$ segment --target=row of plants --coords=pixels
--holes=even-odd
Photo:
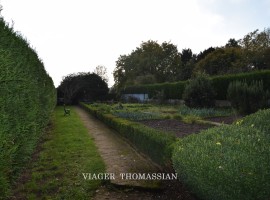
[[[195,116],[203,118],[218,117],[231,116],[235,114],[232,109],[225,109],[219,108],[221,109],[211,108],[191,108],[187,106],[184,105],[179,108],[179,114],[184,117],[187,116]]]
[[[250,84],[253,81],[262,81],[264,85],[264,89],[270,88],[270,70],[263,70],[261,71],[256,71],[247,73],[229,74],[221,76],[214,76],[210,78],[212,82],[215,95],[215,99],[222,100],[227,100],[227,94],[226,92],[229,86],[232,81],[245,81]],[[151,84],[131,86],[127,87],[120,92],[123,94],[128,94],[145,93],[149,94],[149,98],[154,98],[158,91],[164,91],[164,99],[181,99],[185,89],[186,84],[188,84],[188,81],[179,81],[181,82],[169,83]]]
[[[80,103],[81,107],[94,116],[109,126],[117,131],[120,135],[129,140],[132,145],[141,152],[149,156],[153,161],[162,166],[167,167],[171,166],[172,144],[175,142],[176,138],[175,136],[145,126],[137,122],[121,118],[114,115],[110,113],[109,109],[106,109],[106,106],[99,106],[95,104],[89,104]]]
[[[52,80],[45,70],[42,62],[35,51],[31,47],[29,43],[18,33],[8,26],[2,18],[0,18],[0,79],[0,140],[0,198],[4,198],[9,195],[11,186],[17,178],[31,156],[34,149],[41,134],[49,119],[56,102],[56,91]]]
[[[184,138],[178,140],[175,146],[172,159],[174,168],[179,175],[181,180],[198,196],[202,199],[212,200],[239,200],[243,199],[248,200],[258,199],[263,200],[269,199],[270,195],[270,148],[269,144],[270,138],[270,109],[265,110],[261,110],[256,113],[246,117],[232,125],[225,125],[203,131],[198,134],[190,135]]]

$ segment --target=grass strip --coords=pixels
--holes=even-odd
[[[73,108],[71,108],[71,116],[64,116],[64,112],[62,107],[56,107],[53,118],[53,129],[47,133],[44,137],[45,142],[40,145],[38,157],[30,164],[29,171],[28,180],[26,181],[21,180],[14,194],[16,198],[37,199],[91,199],[95,191],[101,184],[101,180],[85,180],[82,173],[101,173],[105,172],[105,165],[98,152],[93,140],[89,135],[87,130]]]

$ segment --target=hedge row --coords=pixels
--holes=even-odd
[[[209,129],[200,133],[195,135],[191,135],[179,140],[176,144],[173,154],[173,165],[176,171],[180,175],[180,179],[195,193],[202,199],[213,200],[219,199],[220,200],[251,200],[255,199],[262,200],[270,199],[270,147],[269,143],[270,139],[270,109],[260,111],[247,117],[233,125],[225,125],[220,127]]]
[[[145,93],[149,94],[149,98],[154,98],[158,91],[164,91],[165,99],[181,99],[185,86],[186,82],[184,81],[180,82],[170,83],[150,84],[144,85],[130,86],[121,91],[121,94],[134,94],[139,93],[137,94]]]
[[[100,109],[93,106],[82,103],[80,103],[81,107],[94,116],[109,126],[114,129],[122,136],[127,139],[140,151],[147,155],[155,162],[163,167],[167,167],[171,166],[172,146],[176,139],[176,137],[172,135],[147,127],[139,123],[120,118],[113,115],[109,113],[103,112]]]
[[[233,81],[237,81],[235,80],[241,81],[245,81],[249,84],[254,81],[262,81],[264,86],[264,89],[270,89],[270,70],[266,70],[262,71],[256,71],[248,73],[230,74],[231,75],[217,76],[212,78],[212,82],[215,90],[217,94],[216,99],[223,100],[225,100],[226,99],[227,91],[229,84]]]
[[[262,71],[258,71],[246,73],[232,74],[225,75],[221,76],[215,76],[211,78],[216,94],[216,99],[219,100],[225,100],[226,98],[227,93],[227,89],[230,83],[231,82],[237,80],[246,80],[248,84],[249,83],[253,81],[257,81],[262,80],[264,85],[265,89],[270,88],[270,70],[266,70]],[[182,96],[185,86],[188,82],[189,81],[182,81],[178,82],[172,83],[152,84],[146,85],[131,86],[127,87],[120,92],[123,94],[148,93],[150,98],[154,97],[158,90],[159,91],[164,91],[166,100],[167,99],[182,99]]]
[[[10,193],[10,188],[31,156],[42,131],[47,124],[52,110],[54,108],[56,100],[56,92],[52,80],[46,72],[42,63],[36,53],[22,36],[15,32],[0,18],[0,102],[0,190],[0,199],[7,197]]]

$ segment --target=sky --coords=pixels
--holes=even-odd
[[[36,51],[43,62],[46,70],[52,78],[56,87],[60,84],[63,77],[71,73],[84,72],[93,72],[97,65],[104,65],[107,69],[110,87],[114,82],[112,73],[116,66],[116,62],[121,55],[128,55],[143,42],[153,40],[159,43],[170,42],[178,47],[179,52],[189,47],[196,54],[210,47],[224,46],[230,38],[241,39],[247,34],[257,29],[261,31],[270,27],[270,0],[75,0],[0,0],[3,9],[1,14],[5,21],[14,27],[14,30],[22,34]]]

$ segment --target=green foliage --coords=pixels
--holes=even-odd
[[[46,72],[42,62],[36,53],[22,36],[12,30],[12,28],[8,27],[2,18],[0,20],[0,68],[1,72],[0,77],[0,150],[0,199],[9,195],[9,190],[11,185],[16,179],[23,168],[29,159],[44,128],[47,124],[56,101],[56,92],[52,80]]]
[[[241,114],[248,114],[253,113],[262,108],[268,107],[267,106],[269,97],[269,92],[264,90],[262,81],[255,81],[248,84],[244,81],[245,82],[237,81],[233,81],[235,82],[231,82],[228,88],[227,95],[228,100],[231,102],[233,108],[234,108]]]
[[[161,165],[165,166],[169,166],[171,157],[172,149],[172,145],[175,141],[175,136],[147,127],[139,123],[126,120],[126,119],[119,118],[111,114],[107,114],[100,111],[98,107],[81,103],[79,104],[92,115],[93,115],[115,130],[124,137],[128,139],[136,148],[147,155],[155,162]]]
[[[217,95],[216,94],[216,99],[220,100],[224,100],[227,99],[226,95],[228,94],[227,93],[223,91],[227,91],[229,84],[234,81],[245,81],[249,84],[253,81],[258,81],[262,80],[264,87],[264,89],[269,89],[270,87],[270,70],[265,70],[263,71],[257,71],[246,73],[232,74],[220,76],[212,77],[212,82]]]
[[[265,70],[261,71],[257,71],[245,73],[231,74],[216,76],[214,76],[210,78],[216,94],[216,99],[219,100],[225,100],[228,98],[226,97],[227,93],[223,91],[227,91],[230,82],[238,80],[240,81],[242,80],[246,80],[248,84],[249,83],[253,81],[257,81],[262,80],[265,89],[270,88],[270,70]],[[131,86],[127,87],[121,91],[121,93],[126,94],[144,93],[148,93],[150,98],[151,98],[155,95],[157,91],[161,91],[164,90],[165,95],[165,99],[181,99],[185,86],[188,82],[186,81],[179,81],[181,82],[170,83],[154,84],[135,86]]]
[[[243,56],[243,52],[241,48],[233,47],[229,47],[231,48],[219,48],[214,51],[210,53],[203,59],[196,63],[196,68],[195,66],[194,72],[204,72],[210,75],[218,75],[238,72],[247,71],[247,69],[245,69],[246,63],[245,63],[241,60]]]
[[[183,93],[183,101],[184,99],[186,105],[190,107],[199,108],[208,107],[212,107],[214,106],[215,94],[213,87],[210,80],[205,76],[205,75],[201,74],[195,78],[189,81],[189,83],[187,84]]]
[[[269,119],[270,110],[264,110],[244,118],[242,122],[237,125],[225,125],[216,128],[212,128],[195,135],[191,135],[179,140],[175,146],[173,154],[173,165],[181,180],[198,196],[202,199],[217,200],[243,200],[241,199],[249,200],[258,199],[265,200],[270,198],[270,164],[269,127],[269,120],[264,122],[265,119]]]
[[[165,99],[181,99],[183,91],[184,91],[185,83],[187,82],[181,81],[179,82],[171,83],[153,84],[143,85],[131,86],[127,87],[120,92],[123,94],[132,94],[139,93],[137,94],[145,93],[149,94],[149,98],[153,98],[157,93],[158,92],[164,91],[164,95]]]
[[[118,117],[134,121],[148,120],[153,119],[158,119],[162,118],[157,114],[155,113],[145,112],[137,112],[123,111],[119,111],[121,112],[117,112],[111,113],[114,115]]]
[[[241,121],[236,122],[237,125],[240,125],[252,128],[255,128],[265,133],[266,134],[270,135],[270,110],[268,109],[263,109],[265,110],[260,110],[254,114],[249,115],[240,120]]]
[[[219,109],[211,108],[190,108],[186,106],[181,106],[180,109],[180,115],[184,116],[188,116],[188,115],[200,117],[205,118],[209,117],[226,116],[230,116],[232,114],[232,110]]]
[[[65,104],[76,104],[80,101],[88,101],[88,102],[97,100],[101,100],[105,98],[105,97],[108,93],[109,89],[104,77],[103,78],[100,76],[94,73],[78,73],[74,74],[71,74],[64,77],[59,87],[57,88],[59,93],[61,93]],[[99,73],[103,73],[101,72],[96,72]]]
[[[143,42],[138,48],[127,55],[121,55],[116,62],[116,68],[113,73],[115,82],[118,89],[122,89],[129,85],[133,85],[139,82],[145,83],[145,77],[153,74],[152,81],[156,81],[159,83],[167,81],[177,81],[179,77],[180,73],[178,73],[182,65],[180,53],[178,51],[176,46],[170,43],[164,42],[161,44],[159,44],[155,41],[149,40],[151,41]],[[143,76],[144,81],[140,80]]]

